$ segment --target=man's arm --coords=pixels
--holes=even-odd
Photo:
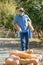
[[[31,23],[31,20],[28,21],[28,26],[31,30],[33,33],[34,29]]]
[[[13,25],[15,29],[20,31],[21,33],[22,31],[22,30],[18,24],[13,24]]]

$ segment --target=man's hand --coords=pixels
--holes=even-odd
[[[20,27],[19,31],[22,32],[22,29]]]
[[[13,24],[13,25],[17,31],[23,32],[22,31],[22,30],[18,24]]]
[[[35,29],[33,32],[33,36],[34,36],[38,33],[37,32]]]
[[[33,34],[35,31],[33,28],[32,30]]]

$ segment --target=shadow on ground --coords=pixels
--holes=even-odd
[[[17,48],[21,47],[21,43],[11,43],[13,44],[9,43],[8,44],[6,43],[7,44],[4,43],[2,44],[0,44],[0,48],[16,48],[17,46]],[[30,42],[28,46],[29,46],[30,49],[35,48],[43,48],[43,43],[39,43],[34,41],[35,42]]]

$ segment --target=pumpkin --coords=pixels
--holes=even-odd
[[[11,55],[12,58],[16,60],[19,60],[21,58],[19,56]]]
[[[38,59],[20,59],[19,63],[20,61],[20,64],[31,64],[32,62],[33,65],[37,65],[39,63]]]
[[[38,57],[36,58],[39,59],[40,62],[42,58],[42,55],[38,54],[34,54]]]
[[[12,58],[7,58],[5,61],[6,65],[13,65],[14,61]]]
[[[26,59],[24,58],[31,59],[36,59],[37,57],[33,54],[28,54],[24,52],[16,51],[14,51],[10,53],[10,57],[12,55],[20,56],[18,57],[22,58]]]
[[[33,50],[31,49],[30,50],[22,51],[19,52],[29,53],[27,54],[32,54],[33,52]],[[18,51],[18,50],[17,49],[17,51]]]
[[[33,50],[31,49],[29,50],[27,50],[26,53],[31,54],[33,53]]]
[[[19,60],[17,60],[11,57],[10,57],[6,59],[5,62],[7,65],[18,65],[19,64]]]

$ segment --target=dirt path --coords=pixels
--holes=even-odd
[[[10,44],[6,43],[4,44],[3,42],[3,45],[1,40],[0,49],[0,65],[4,65],[5,64],[5,60],[8,56],[9,58],[9,53],[14,50],[21,50],[20,42],[19,44],[17,43],[18,44],[11,43],[13,44],[9,43]],[[43,56],[43,46],[41,47],[40,45],[40,48],[38,44],[37,46],[37,44],[32,42],[33,43],[31,43],[29,48],[33,49],[34,53],[41,54]],[[43,57],[42,60],[40,65],[43,65]]]
[[[9,58],[9,53],[14,50],[18,50],[21,48],[19,46],[17,49],[15,48],[0,48],[0,65],[4,65],[5,64],[5,60],[8,56]],[[43,57],[43,49],[32,48],[34,52],[35,53],[42,54]],[[43,63],[43,60],[40,62]],[[43,65],[43,64],[42,63],[42,65]]]

